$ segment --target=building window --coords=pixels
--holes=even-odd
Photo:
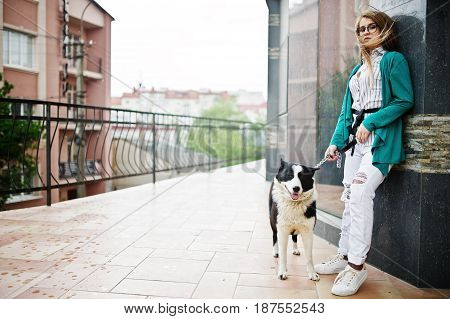
[[[67,103],[72,104],[76,104],[76,87],[73,85],[72,84],[68,84],[68,90],[66,94],[67,99]]]
[[[71,36],[70,43],[70,45],[68,45],[67,57],[69,65],[69,67],[71,67],[75,68],[76,66],[76,59],[75,61],[76,54],[76,50],[77,46],[74,44],[79,43],[80,39],[80,37],[78,36]]]
[[[33,36],[11,30],[5,29],[3,36],[3,63],[6,65],[19,66],[29,68],[33,68]]]

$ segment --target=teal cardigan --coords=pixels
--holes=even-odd
[[[389,164],[396,164],[401,162],[405,159],[405,155],[402,142],[402,121],[401,116],[413,107],[413,93],[408,65],[407,61],[401,53],[394,51],[388,51],[383,56],[380,62],[380,70],[382,81],[382,100],[381,109],[374,113],[367,115],[362,124],[370,132],[374,131],[374,138],[371,151],[373,155],[372,164],[380,170],[384,176],[387,176]],[[351,108],[353,102],[349,86],[349,80],[357,71],[362,64],[358,64],[352,71],[348,80],[345,94],[343,100],[342,107],[335,130],[331,140],[330,145],[336,145],[340,150],[348,143],[349,133],[353,120]]]

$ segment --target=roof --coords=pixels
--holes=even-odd
[[[103,12],[107,14],[111,17],[113,21],[115,21],[114,17],[109,13],[100,5],[94,0],[91,0],[92,3],[99,9]]]
[[[121,105],[121,102],[122,98],[120,97],[111,97],[111,105]]]
[[[138,92],[134,92],[130,93],[127,92],[122,94],[122,98],[139,98],[140,94]]]

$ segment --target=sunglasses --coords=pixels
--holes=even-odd
[[[365,32],[366,30],[370,33],[374,33],[378,28],[378,25],[376,23],[372,23],[367,26],[362,26],[356,29],[356,34],[359,36]]]

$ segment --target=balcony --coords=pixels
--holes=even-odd
[[[262,298],[337,298],[329,293],[334,277],[323,275],[318,283],[311,282],[306,276],[304,255],[288,257],[290,278],[284,282],[276,279],[277,260],[271,256],[271,236],[267,208],[267,195],[270,184],[265,181],[264,160],[228,167],[209,172],[197,173],[122,190],[46,206],[0,213],[0,298]],[[445,298],[450,296],[450,290],[418,289],[369,265],[369,278],[353,298]],[[335,247],[316,236],[314,244],[314,258],[317,263],[336,251]]]
[[[156,113],[44,101],[1,98],[0,103],[0,123],[3,147],[0,153],[0,208],[23,208],[9,206],[12,194],[35,194],[46,198],[47,205],[62,200],[101,193],[116,188],[114,181],[125,178],[131,178],[137,186],[139,177],[155,182],[157,173],[184,173],[194,168],[209,169],[241,163],[262,158],[264,151],[264,127],[259,124],[242,121]],[[79,185],[87,191],[76,190]]]

